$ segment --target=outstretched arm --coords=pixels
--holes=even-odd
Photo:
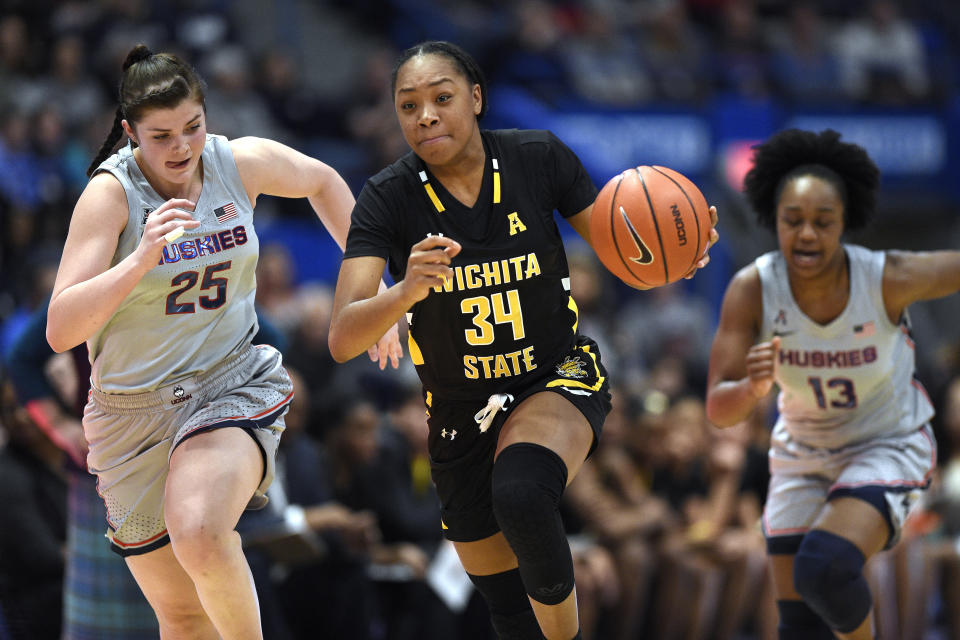
[[[355,200],[346,182],[333,168],[318,160],[305,155],[283,144],[264,138],[244,137],[231,142],[240,175],[252,204],[260,194],[294,198],[306,197],[319,219],[342,251],[345,247]],[[402,354],[397,326],[395,322],[379,334],[378,339],[367,349],[372,361],[378,361],[382,370],[389,361],[395,369]],[[386,290],[385,286],[381,281],[380,290]]]
[[[710,356],[706,407],[709,420],[720,427],[732,426],[747,418],[773,385],[775,363],[779,342],[779,337],[770,342],[754,344],[760,329],[762,306],[761,282],[755,266],[751,265],[736,273],[724,296],[718,328],[714,338]]]
[[[897,323],[904,309],[914,302],[941,298],[960,291],[960,251],[941,251],[921,252],[889,251],[886,258],[883,276],[883,297],[888,315],[893,322]]]

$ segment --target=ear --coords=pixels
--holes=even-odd
[[[139,146],[139,142],[136,137],[131,126],[127,120],[123,119],[121,122],[122,127],[127,136],[137,145]]]
[[[474,84],[473,88],[474,110],[475,115],[479,116],[482,110],[483,98],[481,88],[479,84]]]

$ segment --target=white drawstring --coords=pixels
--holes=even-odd
[[[508,405],[513,401],[514,397],[510,394],[502,393],[504,394],[494,394],[490,396],[485,407],[475,414],[475,420],[479,426],[480,433],[487,431],[496,415],[500,411],[505,410]]]

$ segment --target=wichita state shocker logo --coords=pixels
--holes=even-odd
[[[583,368],[584,363],[580,360],[579,356],[572,358],[568,355],[562,363],[558,364],[556,370],[558,375],[569,378],[579,379],[587,376],[587,372]]]

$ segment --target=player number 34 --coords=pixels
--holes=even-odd
[[[522,311],[519,294],[515,288],[502,293],[498,292],[488,297],[484,296],[470,297],[461,301],[461,311],[465,314],[474,314],[472,321],[476,329],[465,329],[465,336],[467,343],[474,346],[489,345],[494,341],[494,328],[489,319],[492,311],[494,324],[508,324],[512,326],[514,340],[522,340],[525,336]]]

